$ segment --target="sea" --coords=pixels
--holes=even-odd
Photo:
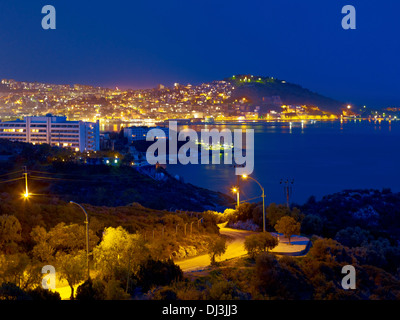
[[[350,120],[346,121],[289,123],[285,122],[247,124],[243,125],[221,125],[207,126],[219,129],[254,129],[254,170],[251,176],[264,188],[266,204],[270,203],[285,204],[289,199],[289,203],[304,204],[312,195],[318,200],[327,195],[349,189],[378,189],[389,188],[394,192],[400,192],[400,122]],[[235,168],[229,164],[191,165],[167,165],[167,169],[172,175],[181,177],[186,182],[201,187],[229,194],[236,198],[231,188],[239,186],[239,200],[253,202],[261,201],[262,190],[256,182],[250,179],[245,180],[235,175]],[[206,126],[192,126],[197,132]]]
[[[400,121],[371,121],[357,120],[330,121],[278,122],[231,124],[196,125],[180,127],[195,129],[198,133],[202,129],[250,129],[254,129],[254,171],[250,176],[260,184],[251,179],[243,179],[235,174],[235,166],[227,164],[186,164],[167,165],[167,171],[172,175],[194,185],[215,191],[229,194],[236,200],[237,194],[232,191],[232,187],[239,187],[239,201],[257,202],[262,200],[261,184],[265,192],[266,206],[270,203],[284,204],[288,201],[293,204],[304,204],[312,195],[318,200],[327,195],[349,189],[381,189],[388,188],[395,192],[400,192]]]

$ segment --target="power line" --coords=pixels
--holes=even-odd
[[[5,183],[21,180],[25,178],[21,177],[19,178],[12,179],[1,181],[0,182],[1,183]]]
[[[42,180],[59,181],[72,181],[89,182],[93,182],[92,180],[74,179],[59,178],[47,177],[34,176],[30,176],[30,179],[35,180]]]
[[[256,196],[258,197],[254,197],[249,199],[242,200],[238,203],[246,203],[246,202],[261,198],[263,197],[261,196]],[[231,204],[235,204],[238,202],[233,202],[235,203],[231,203]]]
[[[23,170],[19,170],[14,172],[13,172],[0,175],[0,177],[13,175],[14,174],[23,172],[21,171]]]

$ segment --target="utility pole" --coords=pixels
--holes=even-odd
[[[28,175],[27,168],[25,165],[23,168],[24,172],[23,174],[25,178],[25,192],[24,197],[27,198],[29,197],[28,181]]]
[[[237,176],[237,210],[239,210],[240,202],[240,180],[238,174]]]
[[[239,209],[240,203],[240,189],[238,186],[237,191],[237,209]]]
[[[293,192],[293,187],[292,187],[294,183],[294,179],[293,178],[290,182],[287,178],[284,182],[281,178],[280,184],[284,184],[284,191],[286,202],[287,208],[289,208],[289,201],[291,196]]]
[[[237,175],[237,181],[235,189],[237,194],[237,209],[239,208],[240,204],[240,177],[241,176]],[[244,167],[244,165],[240,164],[234,164],[233,167],[236,168],[240,167]]]

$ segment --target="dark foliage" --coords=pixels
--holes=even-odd
[[[179,281],[183,279],[183,273],[179,266],[176,265],[171,259],[164,261],[149,259],[144,264],[140,265],[139,271],[137,276],[138,280],[138,285],[142,287],[143,291],[147,291],[153,286],[163,286],[168,285],[175,281]]]

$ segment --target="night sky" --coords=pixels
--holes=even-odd
[[[172,1],[126,0],[103,1],[51,0],[0,0],[0,78],[10,78],[21,81],[35,81],[68,84],[78,83],[112,87],[131,88],[155,87],[159,83],[170,85],[175,82],[197,84],[230,76],[234,74],[249,74],[271,76],[301,85],[311,90],[342,101],[357,103],[375,107],[400,105],[400,2],[392,0],[345,0],[273,0],[230,0]],[[49,3],[57,9],[57,29],[44,31],[41,27],[41,8]],[[342,30],[342,7],[348,4],[354,5],[357,11],[357,30]]]

